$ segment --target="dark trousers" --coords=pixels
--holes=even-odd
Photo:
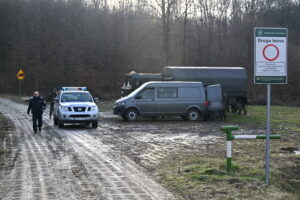
[[[36,133],[37,129],[38,126],[40,130],[40,128],[41,128],[43,123],[42,120],[42,114],[35,114],[32,116],[33,124],[33,129]],[[38,125],[37,123],[38,121]]]
[[[51,103],[50,106],[50,119],[53,113],[54,107],[54,103]]]

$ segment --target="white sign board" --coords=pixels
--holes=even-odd
[[[287,84],[287,28],[255,28],[254,32],[255,48],[254,47],[255,53],[255,58],[254,63],[255,67],[254,74],[254,82],[257,84]]]

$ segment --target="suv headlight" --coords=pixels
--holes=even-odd
[[[60,106],[61,111],[68,112],[69,111],[68,107],[64,106]]]
[[[92,106],[91,109],[91,111],[96,112],[98,111],[98,107],[96,106]]]

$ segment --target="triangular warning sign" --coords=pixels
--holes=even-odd
[[[23,80],[25,75],[22,69],[20,69],[16,75],[19,80]]]

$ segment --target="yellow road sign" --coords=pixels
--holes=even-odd
[[[19,81],[20,80],[24,80],[25,75],[22,69],[20,69],[16,75]]]

